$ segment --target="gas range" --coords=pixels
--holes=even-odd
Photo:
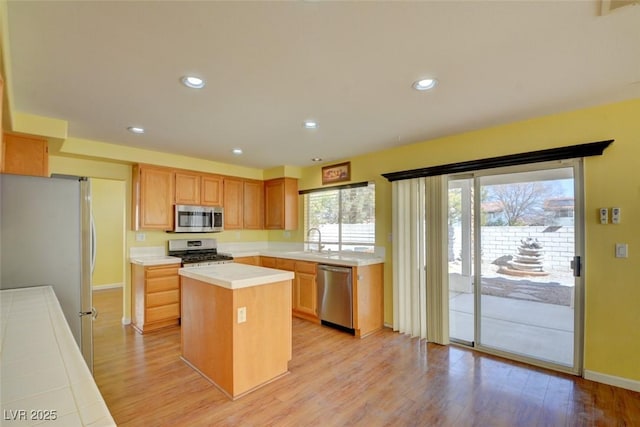
[[[186,268],[197,267],[233,262],[233,257],[226,254],[217,253],[217,239],[178,239],[169,241],[168,255],[182,258],[182,266]]]

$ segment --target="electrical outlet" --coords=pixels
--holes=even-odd
[[[247,314],[246,311],[246,307],[239,307],[237,310],[237,322],[238,324],[246,322],[246,318]]]
[[[145,237],[145,233],[136,233],[136,240],[137,242],[141,242],[145,241],[146,235]]]

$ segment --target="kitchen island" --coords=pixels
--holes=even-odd
[[[294,276],[293,272],[247,265],[230,263],[194,268],[183,268],[179,270],[181,285],[181,345],[182,359],[232,399],[236,399],[288,373],[288,364],[292,354],[291,281]]]

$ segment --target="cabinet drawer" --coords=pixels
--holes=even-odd
[[[175,276],[154,278],[146,280],[146,292],[151,293],[170,290],[179,289],[179,276]]]
[[[180,316],[180,305],[181,304],[177,303],[151,308],[145,310],[146,323],[179,318]]]
[[[178,289],[173,290],[159,292],[151,293],[147,294],[147,307],[153,307],[175,303],[179,302],[180,293]]]
[[[147,279],[160,277],[167,276],[178,276],[179,263],[174,266],[152,267],[147,267],[145,270],[145,276]]]
[[[276,268],[279,269],[291,271],[295,271],[295,261],[293,260],[288,259],[276,258]]]
[[[271,257],[270,257],[260,256],[261,264],[263,267],[272,268],[276,268],[276,259]]]
[[[306,273],[314,275],[316,274],[316,263],[313,262],[297,261],[295,263],[295,271],[297,272]]]

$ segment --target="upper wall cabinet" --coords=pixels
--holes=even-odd
[[[195,172],[180,170],[175,170],[175,204],[191,205],[222,206],[223,202],[223,177],[218,175],[197,173]]]
[[[134,165],[133,170],[133,218],[132,222],[134,230],[144,229],[171,230],[173,226],[174,180],[174,170],[155,166],[143,165]]]
[[[264,185],[263,181],[226,177],[224,179],[224,227],[229,230],[234,229],[264,229]]]
[[[298,184],[297,179],[291,178],[279,178],[271,180],[265,182],[265,229],[271,229],[294,230],[298,228]]]
[[[256,180],[244,180],[243,185],[243,229],[264,229],[264,182]]]
[[[223,202],[224,210],[224,230],[243,229],[243,205],[244,187],[242,179],[228,178],[224,178]]]
[[[46,139],[38,137],[5,133],[2,142],[2,173],[38,176],[49,176],[48,163],[48,144]]]
[[[224,192],[223,185],[223,177],[219,175],[203,174],[201,177],[201,204],[209,206],[223,206],[223,196]]]
[[[199,174],[183,171],[175,171],[175,203],[182,205],[201,205],[201,177]]]

